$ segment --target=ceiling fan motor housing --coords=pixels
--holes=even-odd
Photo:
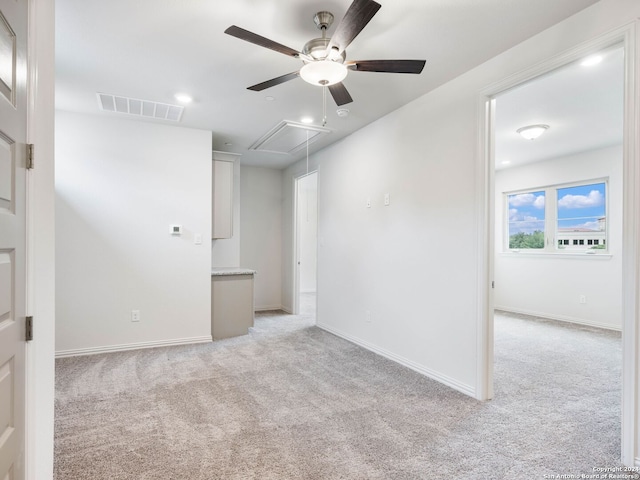
[[[310,56],[316,60],[329,60],[343,63],[346,58],[346,50],[339,54],[337,50],[333,50],[330,52],[326,52],[331,38],[317,38],[312,40],[311,40],[304,45],[302,52],[306,55]],[[304,63],[309,63],[309,62],[303,59]]]

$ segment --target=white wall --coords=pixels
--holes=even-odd
[[[496,207],[495,308],[608,328],[620,329],[622,320],[621,302],[622,280],[622,145],[592,151],[515,168],[500,170],[495,175]],[[610,256],[580,255],[566,256],[540,255],[504,252],[505,204],[503,193],[530,188],[609,177],[607,230],[608,234],[607,245]],[[587,304],[579,304],[579,295],[586,295]]]
[[[225,161],[234,161],[233,174],[233,227],[232,237],[228,239],[221,239],[211,240],[211,267],[239,267],[241,261],[240,257],[241,241],[241,210],[240,206],[241,190],[241,179],[240,160],[238,155],[214,151],[212,155],[213,159],[217,159]]]
[[[304,177],[298,181],[298,200],[297,221],[299,238],[298,241],[300,267],[299,268],[300,293],[309,293],[316,292],[317,286],[317,183],[317,172]]]
[[[392,358],[471,395],[477,392],[478,299],[479,255],[485,255],[477,247],[483,227],[476,224],[479,216],[477,169],[482,165],[478,154],[479,110],[479,92],[491,85],[589,40],[635,20],[640,14],[640,3],[629,0],[603,0],[472,70],[314,155],[311,160],[319,168],[319,242],[318,325]],[[292,177],[304,168],[301,162],[285,171],[283,218],[283,302],[290,302],[292,275],[291,219]],[[385,208],[382,204],[383,193],[391,193],[391,205]],[[364,208],[367,196],[372,199],[372,209]],[[372,322],[366,322],[366,311],[371,312]]]
[[[241,166],[240,223],[240,266],[257,270],[254,283],[254,297],[256,310],[280,309],[282,305],[281,291],[282,285],[281,277],[282,209],[282,171],[273,169],[248,166]]]
[[[56,352],[66,354],[162,343],[183,343],[210,340],[210,279],[211,253],[207,239],[211,231],[211,132],[112,117],[56,112]],[[169,231],[170,224],[182,224],[183,236],[171,236]],[[131,312],[140,309],[141,322],[131,322]],[[203,244],[194,244],[194,234],[203,234]]]

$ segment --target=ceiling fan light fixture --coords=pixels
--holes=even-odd
[[[299,73],[301,78],[312,85],[321,86],[328,86],[336,84],[340,82],[346,77],[348,72],[347,68],[344,64],[328,60],[323,60],[319,61],[308,63],[302,67]]]
[[[536,139],[541,136],[544,132],[550,128],[549,125],[537,124],[538,125],[533,125],[522,127],[516,130],[522,137],[528,140],[532,140]]]

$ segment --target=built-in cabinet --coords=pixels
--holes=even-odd
[[[254,323],[254,276],[256,272],[254,270],[238,268],[214,268],[212,272],[211,296],[212,314],[212,336],[214,340],[218,340],[241,335],[246,335]]]
[[[213,164],[213,179],[212,183],[213,187],[212,224],[212,239],[227,239],[233,237],[233,203],[234,165],[233,161],[217,160],[214,157]]]

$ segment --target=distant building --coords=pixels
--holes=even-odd
[[[576,249],[580,250],[591,249],[601,249],[606,248],[606,217],[598,218],[598,229],[578,228],[558,228],[557,233],[557,249]]]

